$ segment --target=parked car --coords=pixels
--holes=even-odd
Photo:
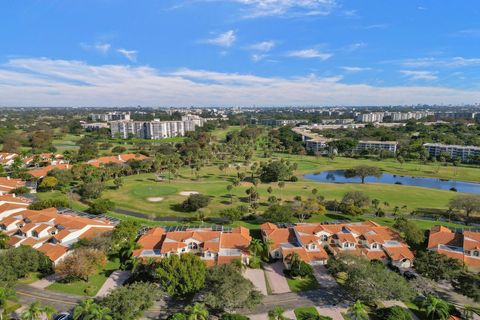
[[[67,312],[64,312],[59,314],[54,317],[54,320],[73,320],[73,318],[71,314]]]

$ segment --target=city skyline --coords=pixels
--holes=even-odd
[[[76,3],[55,1],[27,1],[0,4],[0,14],[4,27],[0,32],[0,106],[7,106],[203,106],[255,106],[465,104],[480,102],[480,56],[476,55],[480,33],[474,22],[478,19],[480,5],[472,1],[439,4],[432,1],[404,1],[368,3],[340,0],[224,0],[115,2],[105,0]]]

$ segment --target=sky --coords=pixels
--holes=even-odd
[[[293,106],[463,104],[480,103],[480,0],[421,0],[129,0],[21,0],[23,1],[0,1],[0,106],[107,106],[114,107],[137,106]]]

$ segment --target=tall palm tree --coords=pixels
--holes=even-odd
[[[57,312],[56,310],[53,306],[49,305],[45,305],[42,310],[44,315],[45,315],[46,319],[49,320],[53,319],[53,315]]]
[[[445,320],[449,318],[450,312],[450,305],[444,300],[433,295],[428,295],[423,303],[422,307],[426,312],[428,317],[432,319]]]
[[[24,320],[41,320],[41,319],[43,315],[43,311],[38,301],[36,301],[28,306],[28,309],[24,311],[21,315],[21,319]]]
[[[354,320],[367,320],[369,319],[368,314],[366,308],[364,304],[362,304],[360,300],[357,300],[354,304],[350,306],[348,310],[350,314],[350,317]]]
[[[190,320],[207,320],[209,316],[208,310],[206,309],[204,304],[200,303],[196,303],[192,306],[188,306],[185,310],[187,314],[187,319]]]
[[[87,299],[85,300],[84,300],[74,308],[73,315],[73,319],[76,320],[82,319],[86,316],[92,313],[92,312],[97,305],[96,304],[93,299]]]
[[[264,248],[264,246],[261,240],[257,239],[252,239],[252,240],[249,246],[249,251],[255,256],[259,256],[263,250]]]

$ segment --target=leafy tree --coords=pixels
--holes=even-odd
[[[81,248],[76,250],[71,254],[64,258],[55,268],[56,273],[62,277],[66,281],[70,281],[78,279],[85,281],[88,281],[90,276],[96,274],[99,268],[106,266],[106,258],[104,253],[98,250],[85,248]]]
[[[453,279],[452,284],[456,291],[462,294],[471,298],[476,302],[480,302],[480,274],[474,274],[470,272],[466,271],[462,271]]]
[[[407,241],[407,243],[413,246],[423,243],[425,236],[423,231],[419,228],[418,228],[416,224],[409,220],[404,218],[396,218],[393,227],[400,232],[401,236]]]
[[[293,219],[293,211],[291,207],[287,205],[273,204],[264,212],[263,217],[266,221],[275,222],[291,222]]]
[[[240,206],[239,206],[235,208],[227,208],[220,211],[219,214],[220,216],[229,220],[230,222],[237,221],[241,220],[248,211],[248,208]]]
[[[422,308],[426,311],[427,317],[433,320],[447,320],[450,315],[450,310],[451,306],[444,300],[437,297],[433,295],[428,295],[422,304]]]
[[[111,320],[137,319],[140,318],[146,310],[153,306],[153,302],[159,297],[159,291],[156,285],[151,283],[136,282],[136,283],[126,285],[110,292],[108,295],[99,301],[99,306],[110,309]]]
[[[281,161],[274,161],[264,164],[260,168],[260,179],[262,183],[267,183],[280,181],[287,180],[291,177],[292,173],[291,168]]]
[[[210,202],[210,197],[200,194],[191,194],[182,204],[182,209],[186,211],[196,211],[201,208],[207,207]]]
[[[206,276],[206,265],[199,257],[193,254],[188,254],[176,255],[174,254],[160,261],[156,270],[156,274],[159,280],[161,287],[170,295],[180,297],[188,296],[194,294],[203,288]]]
[[[350,306],[348,310],[351,319],[354,320],[368,320],[369,318],[367,310],[365,305],[361,303],[361,301],[356,299],[355,303]]]
[[[213,267],[208,271],[206,285],[206,291],[204,301],[207,305],[213,308],[230,312],[236,309],[253,307],[261,302],[261,295],[250,281],[244,278],[238,267],[233,264],[224,264]]]
[[[115,207],[115,203],[112,201],[108,199],[98,199],[94,201],[93,201],[88,209],[88,212],[99,215],[100,214],[105,214],[109,211],[113,210]]]
[[[7,241],[9,240],[9,236],[8,235],[1,232],[0,233],[0,249],[4,249],[8,248],[8,244]]]
[[[415,269],[422,275],[433,280],[437,281],[441,279],[450,279],[454,277],[457,273],[463,269],[462,263],[456,259],[450,258],[442,254],[429,250],[417,252],[414,262]]]
[[[344,175],[348,178],[356,177],[360,177],[363,185],[365,182],[365,178],[371,176],[377,177],[381,177],[382,173],[380,169],[376,167],[362,165],[349,169],[345,170]]]
[[[0,271],[0,283],[3,282],[15,281],[26,276],[32,272],[39,272],[45,274],[51,272],[52,267],[52,263],[48,257],[43,253],[28,246],[19,246],[21,247],[8,249],[0,255]]]
[[[98,157],[98,147],[96,142],[93,138],[89,136],[85,136],[85,137],[78,141],[77,143],[79,146],[78,157],[77,161],[86,161]]]
[[[79,190],[80,195],[85,199],[96,199],[100,197],[105,188],[105,186],[103,182],[97,181],[93,181],[91,182],[87,182],[82,184]]]
[[[117,225],[115,227],[112,234],[112,251],[117,253],[124,247],[129,247],[133,242],[134,244],[136,240],[141,227],[141,225],[136,221],[130,221],[126,220],[121,222]]]
[[[453,198],[450,202],[450,208],[453,210],[458,210],[464,212],[468,220],[472,214],[480,212],[480,196],[476,195],[458,195]]]
[[[342,273],[346,275],[346,279],[343,285],[346,290],[356,299],[368,303],[372,303],[376,301],[387,300],[407,300],[412,298],[413,290],[405,279],[398,274],[388,269],[382,264],[372,263],[364,257],[360,257],[347,254],[342,254],[328,260],[328,269],[335,275]]]
[[[52,176],[48,176],[44,178],[43,178],[39,185],[39,188],[42,190],[51,190],[55,188],[58,184],[58,179]]]
[[[367,206],[370,202],[370,200],[368,196],[364,193],[360,191],[352,191],[345,193],[342,199],[342,203],[345,204],[352,204],[357,207],[361,208]]]
[[[118,177],[114,179],[113,182],[115,186],[116,189],[118,189],[122,187],[123,185],[123,179],[119,177]]]
[[[4,287],[0,287],[0,320],[3,320],[3,315],[5,311],[6,305],[7,307],[7,302],[9,299],[13,299],[15,296],[15,291],[11,288]]]

